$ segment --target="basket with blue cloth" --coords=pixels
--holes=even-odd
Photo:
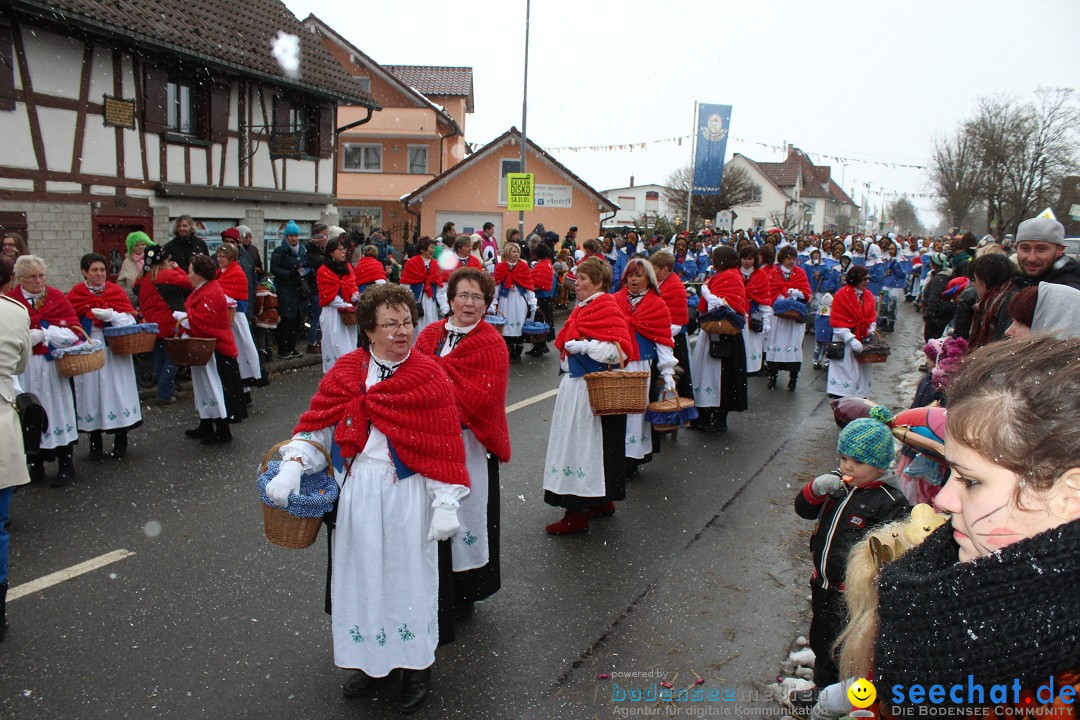
[[[315,543],[324,515],[332,510],[339,494],[339,488],[334,476],[330,457],[325,448],[316,443],[307,441],[322,452],[327,462],[326,470],[301,476],[300,494],[290,494],[287,508],[282,509],[271,501],[266,494],[266,486],[278,473],[281,463],[280,459],[272,459],[280,448],[293,441],[288,440],[276,444],[266,453],[260,466],[257,484],[262,502],[265,535],[268,541],[280,547],[295,549],[305,548]]]
[[[681,397],[671,392],[662,392],[659,400],[649,403],[645,416],[645,420],[651,423],[653,429],[661,433],[673,432],[699,417],[697,412],[694,399]]]
[[[159,329],[157,323],[144,323],[120,327],[108,326],[104,328],[103,333],[110,350],[115,355],[132,355],[153,352]]]
[[[796,322],[804,323],[807,310],[805,303],[791,298],[786,297],[774,302],[772,308],[775,316]]]
[[[505,317],[499,314],[486,314],[483,319],[497,329],[502,330],[506,323]]]
[[[528,320],[523,323],[522,330],[523,341],[529,343],[543,343],[547,341],[551,327],[548,323],[532,320]]]
[[[729,305],[724,305],[719,308],[709,311],[699,317],[699,327],[703,332],[724,335],[734,335],[740,333],[745,325],[745,317],[735,312]]]
[[[81,325],[74,325],[67,328],[83,335],[84,341],[67,347],[53,349],[49,355],[54,358],[55,368],[62,377],[69,378],[95,371],[104,367],[105,360],[103,343],[95,339],[91,339]]]

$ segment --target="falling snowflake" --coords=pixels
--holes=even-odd
[[[290,78],[295,78],[299,76],[300,62],[300,41],[298,36],[279,30],[272,42],[271,52],[286,76]]]

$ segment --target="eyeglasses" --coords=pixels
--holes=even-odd
[[[401,322],[376,323],[376,327],[386,331],[390,331],[400,329],[411,330],[414,326],[412,319]]]
[[[483,295],[463,292],[455,295],[456,299],[460,300],[464,302],[483,303],[485,299]]]

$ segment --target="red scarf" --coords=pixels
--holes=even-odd
[[[210,280],[191,292],[185,301],[185,309],[188,315],[189,333],[190,337],[212,338],[216,340],[215,351],[232,358],[237,358],[237,349],[228,314],[228,305],[224,292],[216,281]]]
[[[848,328],[853,332],[857,340],[863,341],[868,338],[870,325],[877,320],[876,301],[872,293],[868,290],[863,290],[861,304],[852,286],[846,284],[834,296],[830,314],[830,326],[834,328]]]
[[[615,298],[628,317],[631,329],[649,340],[673,348],[674,342],[671,332],[671,317],[666,305],[660,295],[651,289],[647,291],[635,307],[631,306],[628,289],[624,288],[615,294]]]
[[[809,300],[811,296],[809,281],[805,272],[797,266],[793,267],[789,278],[785,279],[783,273],[782,265],[775,265],[773,272],[776,292],[773,296],[774,299],[778,296],[782,295],[786,297],[788,290],[793,289],[803,292],[803,297],[801,301],[805,302]]]
[[[359,291],[352,271],[347,271],[345,275],[340,276],[325,264],[319,268],[317,275],[317,283],[319,292],[320,306],[326,307],[338,296],[347,303],[352,303],[352,297]]]
[[[1003,304],[1009,299],[1013,285],[1011,279],[988,290],[985,296],[976,302],[973,315],[972,328],[968,338],[969,348],[977,348],[992,341],[995,334],[1000,311]]]
[[[461,424],[473,432],[484,447],[504,463],[510,460],[511,447],[505,408],[509,366],[509,358],[502,335],[491,325],[483,320],[455,345],[451,353],[443,358],[438,355],[447,335],[445,319],[428,325],[419,335],[415,344],[415,350],[431,355],[447,374],[454,389]]]
[[[763,269],[755,269],[748,279],[744,279],[746,294],[749,300],[761,306],[771,306],[775,297],[771,292],[772,286],[768,279],[767,271]]]
[[[550,259],[546,258],[539,261],[532,267],[531,272],[532,280],[534,289],[542,291],[551,291],[554,286],[555,275],[553,265]]]
[[[135,311],[126,293],[118,284],[106,282],[103,291],[99,294],[91,291],[85,282],[81,282],[72,287],[67,297],[76,315],[80,318],[85,318],[93,322],[95,327],[104,327],[105,323],[94,317],[90,310],[95,308],[108,309],[133,315]]]
[[[444,283],[443,276],[438,263],[433,258],[425,269],[423,257],[417,255],[408,260],[402,270],[399,280],[400,284],[409,286],[423,284],[423,292],[431,298],[435,297],[436,287],[441,287]]]
[[[428,478],[445,483],[469,486],[457,404],[450,382],[433,358],[420,352],[412,352],[391,377],[378,383],[368,390],[364,387],[371,355],[366,350],[358,349],[340,358],[323,378],[308,410],[301,415],[293,433],[316,431],[336,424],[334,439],[345,459],[360,454],[368,441],[369,423],[385,434],[401,462],[410,469]]]
[[[685,287],[682,282],[680,277],[674,273],[670,273],[660,285],[660,294],[668,308],[672,324],[678,324],[684,326],[689,322],[688,305]]]
[[[7,293],[9,297],[19,302],[27,308],[30,319],[30,329],[40,329],[53,325],[64,327],[72,327],[79,326],[79,320],[67,296],[60,290],[51,286],[46,286],[44,293],[33,303],[25,298],[21,288],[17,286]],[[46,343],[39,343],[33,347],[33,355],[45,355],[49,350]]]
[[[512,268],[506,261],[498,263],[494,269],[493,275],[496,286],[501,285],[509,291],[515,284],[523,291],[534,291],[533,278],[527,263],[519,260]]]
[[[771,304],[780,293],[780,283],[777,278],[777,266],[774,264],[762,265],[759,269],[763,271],[769,284],[769,304]]]
[[[249,298],[248,292],[249,288],[247,276],[237,261],[233,261],[225,269],[219,268],[217,275],[217,281],[224,293],[229,297],[237,301],[247,302]]]
[[[737,314],[744,316],[748,313],[749,302],[743,277],[740,270],[736,268],[729,268],[719,273],[715,274],[709,279],[708,288],[714,296],[724,299]],[[706,313],[708,309],[706,300],[703,296],[699,301],[699,309],[700,313]]]
[[[628,363],[637,359],[636,344],[633,340],[627,319],[620,305],[610,293],[603,293],[591,299],[587,304],[576,306],[560,330],[555,341],[556,349],[562,352],[567,341],[578,339],[592,339],[619,344]]]
[[[387,280],[385,269],[377,258],[365,256],[361,258],[354,268],[354,279],[357,286],[370,284],[380,280]]]

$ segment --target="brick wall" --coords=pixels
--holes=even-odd
[[[65,291],[81,279],[78,260],[93,249],[91,207],[87,204],[78,205],[54,203],[0,202],[0,211],[24,212],[27,220],[27,239],[30,252],[42,258],[47,266],[47,283]]]

